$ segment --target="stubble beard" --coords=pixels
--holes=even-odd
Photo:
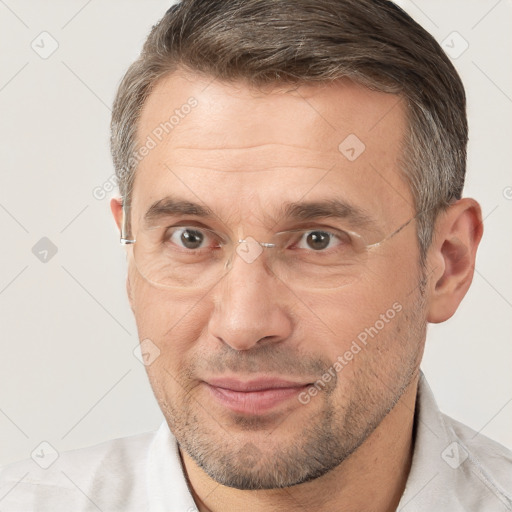
[[[424,318],[425,297],[420,285],[415,297],[390,325],[378,335],[387,338],[375,339],[370,343],[385,343],[397,354],[386,369],[375,357],[378,353],[355,355],[365,357],[364,364],[353,362],[355,368],[351,380],[344,383],[343,390],[333,388],[331,393],[319,393],[309,404],[294,409],[288,417],[272,422],[265,418],[249,420],[233,417],[227,422],[208,409],[208,403],[199,403],[191,391],[181,396],[179,403],[166,400],[164,389],[154,389],[170,429],[177,439],[180,449],[185,452],[214,480],[222,485],[245,490],[274,489],[294,486],[320,477],[341,464],[358,449],[391,411],[417,376],[426,332],[426,322]],[[340,395],[348,398],[342,406],[338,404]],[[337,378],[337,383],[343,383],[343,370]],[[310,407],[310,414],[304,414],[304,408]]]

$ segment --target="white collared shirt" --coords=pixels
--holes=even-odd
[[[43,469],[32,459],[8,465],[0,470],[0,512],[69,512],[90,511],[113,512],[198,512],[188,487],[175,439],[165,421],[157,431],[105,442],[96,446],[62,453],[47,469]],[[413,460],[405,490],[397,510],[401,512],[499,512],[512,511],[512,453],[504,447],[441,413],[423,374],[419,383],[415,419]]]

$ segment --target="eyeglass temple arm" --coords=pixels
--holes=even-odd
[[[380,241],[370,245],[367,247],[376,247],[381,245],[388,240],[392,238],[406,228],[413,220],[417,219],[420,215],[424,213],[429,210],[425,210],[423,211],[417,212],[415,216],[411,217],[410,219],[400,226],[394,231],[388,235],[383,239]]]

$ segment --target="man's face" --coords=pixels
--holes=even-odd
[[[129,258],[129,293],[141,340],[148,339],[160,349],[160,355],[147,369],[156,398],[182,449],[213,478],[224,485],[249,489],[289,486],[315,478],[337,466],[359,447],[392,409],[417,374],[425,336],[425,308],[418,284],[422,276],[414,220],[396,235],[368,251],[365,261],[349,270],[354,277],[341,286],[318,288],[305,283],[299,267],[285,273],[287,280],[281,280],[265,265],[273,248],[267,248],[251,263],[235,252],[228,271],[206,287],[161,288],[147,281]],[[300,228],[333,230],[349,225],[371,240],[383,239],[415,215],[411,191],[400,176],[398,160],[405,127],[404,107],[395,95],[373,92],[349,82],[256,91],[241,83],[229,86],[176,73],[159,82],[145,103],[137,133],[140,144],[153,140],[138,167],[132,197],[133,234],[141,244],[147,224],[143,217],[152,205],[167,198],[194,203],[212,212],[202,217],[192,211],[160,215],[151,235],[164,236],[170,226],[208,228],[236,242],[249,238],[266,243],[276,232]],[[365,222],[356,222],[355,216],[312,215],[312,203],[332,204],[335,199],[365,216]],[[282,216],[291,203],[301,214]],[[162,133],[162,125],[175,113],[171,127]],[[169,240],[184,251],[183,237]],[[193,108],[183,107],[191,96],[195,99]]]

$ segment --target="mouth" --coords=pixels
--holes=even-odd
[[[290,402],[294,397],[298,406],[300,403],[297,399],[298,394],[306,389],[311,383],[297,382],[274,378],[261,378],[248,381],[244,381],[232,378],[224,378],[222,379],[210,379],[204,382],[214,400],[222,406],[236,413],[256,415],[267,412],[279,406]]]

